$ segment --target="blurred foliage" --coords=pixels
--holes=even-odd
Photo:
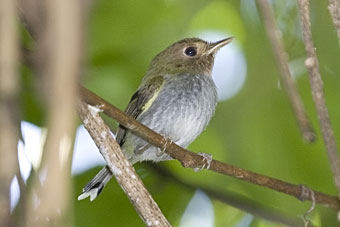
[[[120,108],[124,109],[143,76],[152,57],[173,42],[188,36],[195,35],[198,30],[213,29],[231,34],[238,39],[247,61],[247,79],[241,91],[231,99],[219,103],[216,113],[207,130],[189,147],[191,151],[211,153],[214,158],[249,170],[297,184],[305,184],[316,190],[335,195],[336,191],[322,140],[306,71],[295,76],[297,85],[318,137],[314,144],[303,143],[286,95],[279,85],[279,75],[268,40],[253,0],[249,1],[159,0],[140,1],[136,0],[96,0],[89,15],[85,56],[84,85],[91,90]],[[327,7],[327,1],[314,0],[311,5],[312,29],[324,83],[327,104],[338,144],[340,144],[340,91],[340,50],[337,39]],[[182,168],[178,162],[170,161],[162,164],[169,168],[183,179],[220,190],[226,189],[238,192],[263,205],[277,209],[290,216],[301,217],[311,204],[280,193],[211,172],[207,171],[196,173],[191,170]],[[76,226],[143,226],[143,224],[117,183],[113,179],[100,196],[94,202],[74,200]],[[143,180],[158,204],[173,225],[178,227],[183,211],[195,192],[172,182],[164,181],[151,171],[137,165],[137,170],[143,173]],[[283,33],[284,42],[291,61],[297,60],[302,68],[305,54],[295,0],[273,2],[278,24]],[[44,114],[39,106],[40,99],[32,95],[34,80],[24,68],[22,101],[24,109],[22,118],[41,125]],[[213,201],[215,208],[215,226],[236,226],[246,214],[221,202]],[[319,206],[309,216],[317,226],[336,226],[336,213],[332,210]],[[82,188],[96,173],[99,169],[94,169],[74,178],[74,193],[79,194]],[[273,224],[261,219],[255,218],[250,226],[273,226]]]

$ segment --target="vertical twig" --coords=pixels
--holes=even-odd
[[[120,149],[120,147],[111,134],[110,130],[98,113],[99,109],[98,109],[83,102],[79,104],[79,115],[85,127],[96,144],[110,169],[117,181],[120,185],[133,205],[146,226],[171,226],[147,190],[132,166],[126,158]]]
[[[323,89],[323,81],[322,81],[319,69],[319,64],[312,38],[311,27],[309,15],[309,0],[298,0],[298,5],[299,9],[300,17],[304,40],[307,57],[305,61],[305,65],[308,70],[312,93],[313,99],[315,103],[316,108],[321,129],[323,137],[327,152],[328,157],[334,177],[336,185],[338,189],[338,195],[340,198],[340,160],[338,155],[337,148],[335,140],[334,135],[325,101]]]
[[[299,127],[305,141],[309,142],[313,142],[315,139],[315,134],[305,110],[303,103],[292,78],[288,65],[287,54],[284,49],[283,44],[281,37],[281,33],[276,26],[275,21],[273,10],[267,0],[258,0],[266,31],[270,41],[280,74],[281,81],[289,99]]]
[[[19,90],[17,69],[18,55],[18,37],[17,31],[15,1],[11,0],[1,0],[0,3],[0,226],[13,226],[13,221],[10,214],[10,183],[17,171],[17,146],[19,135],[19,128],[17,108],[17,95]]]
[[[16,0],[18,4],[17,5],[17,11],[22,23],[29,32],[32,37],[36,40],[40,39],[43,32],[46,27],[46,15],[45,9],[46,5],[46,1],[34,0]]]
[[[77,89],[80,59],[81,29],[81,22],[80,1],[76,0],[72,1],[64,0],[49,0],[45,2],[46,6],[46,26],[43,37],[39,36],[42,45],[39,48],[40,53],[39,57],[44,57],[46,60],[46,65],[41,72],[45,78],[45,88],[47,96],[48,118],[48,133],[44,151],[42,163],[34,181],[28,209],[27,222],[28,226],[69,226],[72,215],[70,207],[69,209],[71,182],[70,176],[71,154],[72,145],[75,123],[75,111],[77,96]],[[42,174],[46,174],[46,179],[41,180],[37,177]]]
[[[337,34],[339,43],[340,45],[340,0],[331,0],[327,1],[329,2],[328,8],[332,17],[333,23],[336,29]]]

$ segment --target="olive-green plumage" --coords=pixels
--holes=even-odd
[[[225,39],[214,43],[209,43],[197,38],[192,38],[179,41],[173,44],[158,54],[152,61],[139,87],[131,99],[125,111],[129,115],[150,128],[166,137],[170,138],[175,143],[183,147],[187,147],[207,126],[215,110],[217,97],[216,88],[211,76],[212,69],[215,55],[221,47],[231,42],[232,38]],[[123,127],[119,127],[116,138],[126,156],[132,164],[140,161],[149,160],[157,162],[171,159],[166,153],[142,140]],[[104,167],[89,183],[83,190],[83,194],[78,197],[78,199],[83,199],[89,196],[91,200],[95,199],[110,179],[112,175],[108,167]]]

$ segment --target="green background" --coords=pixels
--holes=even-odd
[[[175,41],[190,36],[198,30],[215,30],[228,33],[236,37],[246,58],[247,64],[247,78],[241,91],[231,99],[219,103],[215,115],[206,131],[188,148],[193,151],[211,153],[215,159],[256,172],[296,184],[304,184],[318,191],[335,195],[336,191],[325,150],[310,89],[308,77],[305,71],[296,78],[296,84],[317,134],[317,142],[307,145],[302,139],[285,92],[278,86],[279,74],[261,19],[258,15],[254,1],[152,0],[145,1],[135,0],[99,0],[94,2],[87,20],[83,85],[118,107],[124,109],[144,74],[153,56]],[[311,6],[311,16],[313,37],[320,63],[320,68],[324,84],[326,100],[338,145],[340,141],[340,63],[340,48],[327,7],[327,1],[319,1],[313,0]],[[99,167],[74,177],[74,216],[75,226],[140,226],[144,225],[117,183],[113,179],[107,186],[104,192],[93,202],[75,200],[83,187],[98,171]],[[277,192],[209,171],[196,172],[182,168],[177,161],[169,161],[160,165],[171,170],[180,179],[220,191],[228,190],[236,192],[260,205],[280,211],[286,215],[300,219],[311,204]],[[153,170],[144,164],[137,164],[136,169],[165,215],[174,226],[178,226],[183,213],[195,191],[171,180],[162,178]],[[298,11],[294,1],[276,1],[274,6],[277,22],[283,34],[284,43],[290,60],[301,59],[298,66],[303,69],[303,61],[305,54],[300,28]],[[24,90],[22,94],[23,118],[38,125],[44,124],[44,115],[38,98],[32,93],[34,80],[25,69],[23,84]],[[213,199],[216,226],[236,226],[248,214]],[[309,217],[315,226],[336,226],[336,211],[318,205]],[[281,226],[256,217],[249,226]],[[116,128],[114,121],[106,118],[112,128]]]

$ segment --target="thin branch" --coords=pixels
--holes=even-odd
[[[133,205],[141,218],[147,226],[171,226],[170,224],[162,213],[158,206],[149,193],[141,180],[130,163],[122,152],[119,146],[111,134],[110,130],[98,113],[99,109],[81,102],[78,109],[79,115],[85,127],[91,136],[105,160],[111,171]]]
[[[328,157],[334,177],[335,183],[337,187],[338,191],[338,195],[340,199],[340,161],[335,140],[334,135],[329,116],[328,111],[325,100],[323,89],[323,81],[322,81],[319,69],[319,64],[312,38],[311,27],[309,15],[309,0],[298,0],[298,2],[300,17],[304,40],[307,56],[305,63],[306,68],[308,70],[312,93],[313,98],[317,112],[320,125]]]
[[[278,68],[279,68],[281,81],[291,104],[294,113],[299,127],[305,141],[310,142],[315,141],[315,133],[313,128],[310,122],[306,112],[301,98],[296,87],[288,66],[288,55],[285,51],[282,39],[282,33],[277,27],[275,23],[275,19],[272,7],[268,2],[268,0],[258,0],[258,4],[259,4],[265,27],[276,61]]]
[[[205,186],[192,183],[184,180],[177,176],[169,170],[159,165],[148,163],[147,166],[153,170],[159,176],[162,181],[167,180],[171,180],[177,184],[186,188],[190,190],[194,190],[198,189],[206,193],[210,198],[221,202],[229,205],[243,211],[266,220],[282,224],[288,226],[301,226],[302,224],[301,219],[293,217],[289,217],[276,210],[273,208],[266,207],[257,203],[242,195],[231,191],[225,190],[222,192],[216,190]]]
[[[179,146],[143,125],[103,99],[82,86],[80,91],[82,99],[87,103],[94,106],[100,106],[101,110],[110,117],[116,120],[120,124],[130,130],[138,136],[155,146],[166,150],[167,153],[173,158],[179,161],[183,167],[190,168],[195,168],[200,167],[204,164],[208,164],[205,158],[195,153],[189,151]],[[301,185],[297,185],[286,182],[249,171],[218,161],[212,159],[209,170],[233,177],[245,181],[265,187],[270,188],[270,189],[290,195],[300,200],[308,200],[312,201],[311,195],[302,196]],[[316,203],[325,205],[334,209],[339,209],[340,205],[339,200],[335,197],[316,191],[314,191]]]
[[[307,227],[308,227],[309,223],[310,225],[310,221],[307,217],[315,208],[315,200],[313,191],[308,188],[304,188],[306,189],[306,193],[310,194],[308,193],[310,193],[312,198],[312,203],[310,208],[304,213],[303,218],[304,226]]]
[[[45,12],[46,3],[45,1],[35,0],[17,0],[17,7],[19,16],[23,24],[33,38],[33,39],[37,40],[43,37],[40,36],[44,33],[44,29],[46,28],[46,10]]]
[[[1,0],[0,3],[0,183],[0,226],[11,226],[14,224],[13,217],[10,213],[10,184],[18,169],[17,160],[17,145],[19,137],[18,102],[17,98],[19,89],[18,65],[18,36],[16,16],[15,1],[11,0]]]
[[[328,8],[332,17],[333,23],[336,29],[337,34],[339,43],[340,46],[340,0],[330,0],[328,1],[329,3]]]
[[[72,222],[72,210],[70,209],[71,195],[71,178],[70,174],[72,151],[72,143],[74,136],[75,119],[76,114],[75,109],[77,97],[77,87],[80,64],[81,52],[81,25],[80,0],[69,1],[67,0],[49,0],[44,2],[46,17],[44,23],[45,27],[39,28],[44,30],[43,34],[38,33],[37,53],[40,58],[39,60],[43,59],[45,63],[39,72],[44,78],[44,87],[46,96],[48,115],[48,131],[42,160],[38,174],[34,175],[33,185],[28,202],[27,209],[27,220],[25,224],[28,226],[69,226]],[[38,177],[45,173],[46,177],[43,181]]]

